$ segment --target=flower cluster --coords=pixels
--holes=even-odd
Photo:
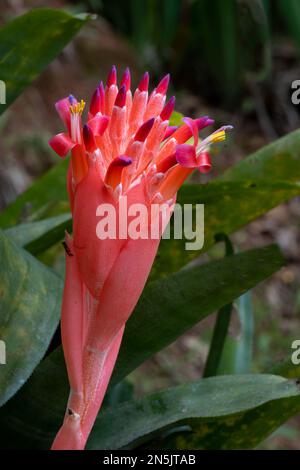
[[[61,158],[71,153],[67,185],[73,220],[73,237],[66,235],[66,277],[63,297],[61,326],[63,347],[71,390],[64,422],[53,444],[53,449],[83,449],[102,402],[117,356],[126,322],[135,307],[146,281],[159,245],[159,239],[134,239],[124,238],[100,240],[96,233],[98,207],[102,204],[112,204],[118,210],[120,199],[127,196],[127,204],[141,203],[149,207],[153,204],[167,203],[172,209],[178,189],[196,167],[202,174],[211,170],[210,145],[224,140],[226,132],[231,126],[222,127],[203,140],[199,139],[198,132],[214,122],[206,116],[195,119],[184,118],[181,126],[169,126],[169,120],[175,107],[175,97],[166,102],[169,75],[165,76],[151,93],[148,92],[149,76],[146,71],[133,95],[130,88],[130,72],[126,68],[118,88],[116,67],[112,67],[105,85],[101,82],[92,96],[85,125],[81,124],[85,101],[77,101],[73,95],[56,102],[56,108],[66,127],[66,131],[53,137],[49,143]],[[164,220],[160,229],[160,236],[168,220]]]

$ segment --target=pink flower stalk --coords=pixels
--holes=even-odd
[[[130,89],[130,71],[126,69],[118,89],[116,68],[112,67],[106,86],[101,82],[93,94],[87,116],[86,124],[82,126],[82,115],[85,105],[84,101],[78,101],[71,95],[56,103],[56,108],[66,127],[66,132],[54,136],[49,143],[59,156],[64,157],[71,151],[71,156],[67,179],[67,185],[73,220],[73,238],[67,234],[65,239],[66,257],[66,275],[62,306],[61,322],[62,340],[70,387],[70,395],[64,420],[51,449],[83,449],[100,408],[116,361],[126,322],[140,297],[157,251],[161,235],[170,218],[178,189],[195,168],[204,174],[211,169],[211,163],[208,151],[211,144],[225,139],[225,126],[200,142],[198,131],[213,123],[207,116],[196,119],[185,118],[182,125],[174,128],[169,126],[169,119],[176,103],[174,96],[165,104],[169,75],[163,78],[156,88],[148,95],[149,75],[145,73],[133,96]],[[118,213],[122,196],[127,196],[127,204],[141,203],[150,209],[152,204],[167,204],[170,208],[168,215],[159,225],[158,238],[137,238],[123,237],[99,239],[95,229],[99,220],[96,209],[102,204],[111,204]],[[191,137],[194,144],[185,144]],[[146,219],[145,224],[151,224],[151,219]]]

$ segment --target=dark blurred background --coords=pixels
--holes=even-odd
[[[0,25],[32,8],[41,7],[62,8],[78,12],[87,11],[96,13],[98,18],[87,24],[74,40],[40,77],[0,118],[0,210],[12,201],[36,178],[57,161],[47,142],[52,134],[60,131],[61,124],[54,110],[54,102],[71,92],[79,98],[89,99],[100,79],[104,79],[112,64],[116,64],[121,73],[126,66],[130,66],[134,86],[145,69],[151,73],[152,87],[167,72],[172,73],[170,94],[176,94],[177,101],[176,110],[193,117],[209,114],[218,124],[231,123],[235,129],[226,145],[222,147],[215,160],[214,176],[262,146],[299,127],[300,121],[299,108],[291,103],[291,83],[300,78],[300,0],[87,0],[83,1],[1,0]],[[289,356],[292,340],[300,338],[300,198],[296,199],[273,210],[234,235],[233,241],[237,249],[241,250],[274,242],[279,244],[288,262],[286,267],[251,293],[255,322],[254,371],[261,371],[277,360]],[[206,356],[213,323],[211,317],[134,372],[131,378],[140,394],[200,377]],[[269,449],[295,449],[300,447],[300,420],[295,418],[280,429],[260,447]],[[239,335],[239,326],[233,319],[230,334],[234,337]],[[217,246],[206,255],[204,259],[220,256]]]

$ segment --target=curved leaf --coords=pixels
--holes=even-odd
[[[88,19],[90,15],[72,15],[61,10],[55,10],[47,8],[36,8],[14,19],[0,29],[0,78],[5,82],[6,90],[6,104],[0,105],[0,115],[15,99],[41,72],[58,54],[67,44],[85,23]]]
[[[213,377],[165,390],[143,398],[121,404],[103,411],[97,419],[88,443],[87,449],[115,449],[132,447],[151,439],[163,431],[166,437],[167,432],[180,426],[185,426],[185,432],[170,434],[168,439],[159,443],[174,449],[236,449],[253,448],[291,416],[300,411],[300,391],[295,381],[290,381],[278,376],[257,374],[251,375]]]
[[[52,216],[61,214],[69,211],[69,205],[67,196],[66,181],[66,176],[68,161],[64,160],[56,165],[36,180],[30,188],[16,198],[17,199],[0,214],[0,223],[2,228],[9,228],[14,226],[23,222],[30,222]]]
[[[52,272],[25,251],[19,248],[8,240],[0,230],[0,257],[1,261],[0,270],[1,287],[0,296],[0,339],[6,343],[6,364],[0,367],[0,407],[23,385],[45,353],[59,320],[62,285],[61,280]]]
[[[269,373],[283,376],[290,379],[295,378],[299,379],[300,377],[300,364],[293,364],[290,356],[288,358],[270,366],[266,372]]]
[[[149,284],[144,290],[141,298],[127,324],[115,371],[112,378],[112,383],[116,383],[152,355],[173,342],[186,331],[208,315],[237,298],[252,287],[268,277],[282,266],[282,257],[277,247],[273,245],[268,247],[249,251],[205,264],[182,270],[166,278]]]
[[[24,248],[34,255],[36,255],[44,251],[64,238],[65,230],[71,233],[72,225],[72,220],[71,215],[67,213],[39,221],[21,224],[10,228],[4,231],[5,235],[15,242],[18,245]]]

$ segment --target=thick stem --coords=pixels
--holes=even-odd
[[[52,450],[83,450],[96,418],[104,398],[113,369],[116,361],[124,330],[123,326],[107,351],[100,351],[94,348],[92,343],[86,348],[84,366],[84,396],[71,392],[64,421],[52,445]]]

